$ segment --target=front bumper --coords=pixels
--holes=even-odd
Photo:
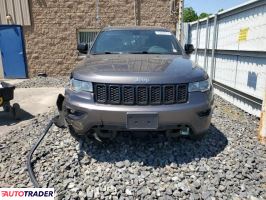
[[[67,123],[72,126],[77,134],[85,134],[93,128],[99,126],[106,129],[127,130],[127,114],[132,112],[137,113],[154,113],[158,114],[158,128],[155,130],[161,131],[174,130],[181,126],[187,126],[192,130],[193,134],[201,134],[208,130],[211,122],[211,116],[213,108],[213,90],[204,93],[198,92],[189,93],[188,102],[183,104],[161,105],[137,106],[115,105],[98,104],[94,102],[93,94],[84,92],[74,92],[68,89],[65,92],[65,103],[66,109],[65,116]]]

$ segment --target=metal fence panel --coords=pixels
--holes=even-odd
[[[235,87],[237,72],[237,60],[236,56],[232,55],[216,55],[215,58],[216,67],[215,71],[214,80],[215,80],[230,87]]]
[[[201,24],[199,28],[199,48],[203,49],[205,48],[206,38],[207,34],[206,36],[207,23],[203,23],[205,24]]]
[[[190,23],[189,41],[194,44],[196,49],[191,58],[193,60],[206,69],[208,73],[213,79],[217,87],[216,92],[223,97],[241,108],[252,114],[259,116],[260,108],[266,87],[266,4],[266,0],[254,0],[232,9],[217,14],[217,24],[215,27],[215,15],[197,22]]]
[[[218,29],[219,31],[217,43],[217,48],[222,49],[239,50],[266,51],[265,39],[266,37],[265,33],[266,29],[266,4],[265,6],[257,7],[251,9],[219,20]],[[242,32],[244,37],[242,41],[238,41],[240,36],[242,30]],[[246,39],[245,37],[246,34]]]
[[[195,45],[196,43],[197,34],[197,30],[196,26],[192,26],[190,29],[190,35],[191,39],[190,37],[190,42]]]
[[[30,15],[29,4],[28,0],[0,0],[0,24],[8,24],[27,25],[31,25]],[[7,20],[7,15],[11,16],[11,20]]]
[[[7,22],[6,18],[7,12],[5,1],[6,0],[0,0],[0,23],[2,24],[6,24]]]
[[[213,41],[213,36],[214,26],[214,22],[212,19],[209,23],[209,41],[208,39],[209,47],[210,50],[211,46],[211,45]]]
[[[265,87],[266,79],[266,58],[241,57],[239,57],[237,69],[236,74],[235,88],[250,95],[260,99],[262,100],[264,96],[263,97]]]

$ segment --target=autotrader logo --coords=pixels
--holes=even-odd
[[[0,200],[54,200],[54,189],[52,188],[0,188]]]

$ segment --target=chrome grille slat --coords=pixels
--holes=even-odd
[[[188,98],[188,91],[187,84],[182,84],[176,85],[172,84],[166,85],[123,85],[115,84],[117,85],[109,84],[94,83],[95,95],[95,101],[98,103],[105,104],[128,105],[157,105],[170,104],[183,103],[187,102]]]

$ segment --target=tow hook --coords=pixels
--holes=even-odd
[[[180,134],[184,136],[188,136],[190,133],[190,129],[188,127],[184,127],[186,128],[182,128],[180,131]]]
[[[100,142],[103,142],[98,135],[97,132],[94,132],[93,135],[96,140]]]

